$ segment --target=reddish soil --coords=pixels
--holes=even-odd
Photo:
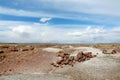
[[[49,45],[45,44],[39,45],[36,44],[31,46],[35,49],[34,50],[30,49],[30,44],[26,45],[22,44],[17,45],[16,49],[11,51],[11,47],[15,47],[16,44],[11,45],[13,46],[7,47],[8,46],[1,47],[0,45],[0,51],[5,51],[0,53],[0,76],[0,80],[23,80],[120,80],[120,54],[119,49],[120,51],[120,45],[104,45],[98,44],[94,45],[90,45],[87,47],[80,47],[84,45],[82,45],[79,47],[78,45],[74,45],[73,48],[72,48],[68,46],[67,47],[63,45]],[[74,67],[72,67],[68,65],[63,65],[63,68],[59,67],[56,67],[58,68],[52,66],[51,63],[52,62],[56,61],[57,56],[56,52],[51,52],[43,50],[44,48],[48,48],[49,47],[51,48],[56,47],[63,50],[64,51],[71,54],[72,56],[81,51],[85,52],[84,53],[88,52],[92,52],[95,56],[96,54],[98,55],[94,58],[92,58],[83,62],[76,62],[74,65]],[[109,50],[113,49],[117,49],[117,53],[115,54],[104,54],[102,53],[102,49],[106,49]],[[29,48],[29,50],[26,50],[24,51],[20,49],[26,49]],[[5,75],[7,74],[13,74],[11,75]],[[17,48],[18,50],[18,51],[16,50]],[[93,48],[94,47],[96,48]]]
[[[51,53],[43,51],[40,49],[36,49],[36,50],[29,52],[31,51],[20,53],[10,53],[12,54],[8,56],[7,54],[6,57],[4,60],[0,61],[0,74],[8,74],[23,73],[29,73],[33,72],[33,73],[35,72],[42,73],[46,72],[45,73],[50,71],[52,68],[53,67],[49,64],[55,59],[56,54],[54,53],[51,54]],[[16,57],[16,54],[20,54],[18,55]],[[10,54],[9,52],[8,54]],[[1,55],[3,55],[2,53]]]

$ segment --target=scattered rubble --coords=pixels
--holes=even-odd
[[[29,49],[28,48],[24,48],[24,49],[21,50],[23,51],[29,51]]]
[[[0,48],[5,49],[5,48],[8,49],[10,47],[8,46],[4,45],[6,46],[0,46]]]
[[[97,55],[92,55],[92,52],[84,52],[86,53],[82,52],[79,52],[76,56],[72,56],[68,53],[66,53],[63,51],[59,51],[57,56],[58,58],[58,59],[55,63],[51,63],[51,65],[53,65],[55,67],[63,67],[63,65],[71,65],[73,67],[76,62],[82,62],[90,59],[91,58],[97,57],[95,56]]]
[[[118,52],[114,49],[110,50],[108,49],[109,50],[105,49],[104,49],[103,48],[102,53],[107,54],[114,54]]]
[[[14,47],[10,48],[10,51],[13,52],[18,52],[19,50],[17,49],[19,48]]]
[[[14,52],[18,52],[31,51],[35,49],[33,46],[27,47],[23,47],[19,48],[21,47],[11,46],[0,46],[0,53],[7,53]]]

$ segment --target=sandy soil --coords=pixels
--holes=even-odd
[[[86,47],[82,48],[84,47],[78,48],[77,48],[78,50],[81,49],[86,49],[86,51],[91,51],[95,54],[96,53],[98,53],[97,57],[87,61],[75,64],[75,66],[73,67],[66,67],[66,66],[63,68],[58,68],[53,71],[53,73],[58,74],[56,73],[61,74],[63,74],[68,76],[71,77],[71,80],[119,80],[120,78],[120,65],[119,61],[116,60],[120,58],[120,54],[116,54],[117,58],[114,59],[110,57],[114,55],[108,55],[102,54],[100,50],[98,49]],[[77,52],[76,50],[75,52]]]
[[[57,48],[53,48],[49,47],[47,48],[43,48],[43,51],[51,52],[56,53],[60,51],[62,51],[62,49]]]
[[[45,75],[41,74],[18,74],[20,75],[16,74],[18,75],[14,75],[2,76],[1,75],[0,80],[70,80],[68,78],[60,75],[56,75],[44,74]]]
[[[90,47],[74,47],[74,51],[70,53],[72,54],[70,55],[75,55],[80,51],[87,52],[89,51],[95,53],[93,54],[97,54],[97,57],[90,59],[90,60],[78,63],[75,64],[74,67],[69,66],[65,66],[62,68],[56,68],[50,65],[50,61],[51,62],[55,60],[56,60],[56,55],[57,54],[53,53],[54,52],[62,49],[50,48],[44,48],[43,50],[39,49],[36,50],[35,54],[31,55],[33,56],[28,56],[23,59],[23,61],[20,60],[22,59],[18,59],[22,62],[16,64],[16,67],[15,65],[15,61],[17,61],[17,59],[12,59],[13,60],[8,62],[11,64],[9,64],[5,63],[6,61],[6,59],[4,63],[2,61],[0,64],[0,72],[3,73],[7,73],[11,74],[16,73],[16,75],[12,75],[2,76],[1,75],[0,80],[36,80],[120,80],[120,54],[102,54],[102,51],[99,49],[94,48]],[[13,70],[11,71],[7,70],[9,69]],[[10,60],[11,60],[11,59],[7,59]],[[6,71],[8,72],[3,72]],[[46,50],[48,51],[45,51]],[[52,51],[53,49],[53,52]]]

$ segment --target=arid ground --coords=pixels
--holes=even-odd
[[[0,80],[120,80],[120,44],[0,44]],[[93,52],[91,53],[97,56],[88,60],[86,60],[81,62],[77,62],[73,65],[75,66],[67,65],[62,65],[62,67],[54,67],[51,63],[56,61],[57,59],[57,55],[59,51],[65,51],[63,52],[68,53],[71,55],[75,55],[80,52]],[[103,50],[107,50],[107,52],[103,54]],[[112,53],[113,50],[115,50],[115,53]]]

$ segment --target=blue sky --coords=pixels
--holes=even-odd
[[[119,6],[120,1],[118,0],[103,0],[105,1],[97,0],[86,0],[36,0],[0,0],[0,42],[5,42],[26,43],[28,42],[33,43],[35,42],[40,43],[119,43],[120,41],[120,37],[119,39],[120,33],[120,8],[119,10],[120,4]]]

